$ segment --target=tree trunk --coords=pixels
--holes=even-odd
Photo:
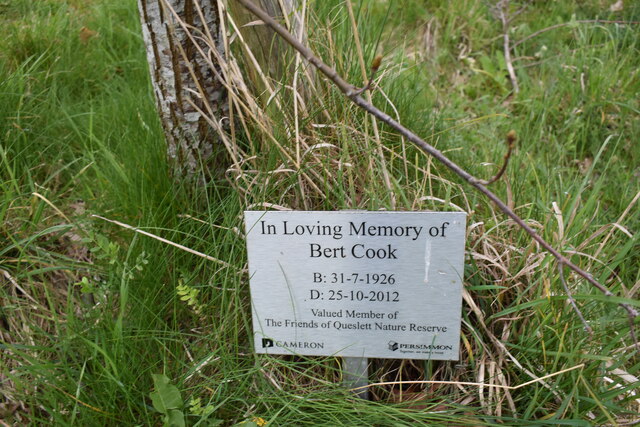
[[[232,15],[241,29],[243,35],[251,47],[252,53],[265,74],[275,81],[280,82],[287,76],[292,76],[294,71],[294,62],[292,58],[295,52],[290,46],[274,33],[272,29],[266,25],[257,23],[255,16],[237,2],[232,0],[230,4],[230,10]],[[303,17],[299,13],[300,0],[253,0],[257,5],[277,20],[304,44],[306,39],[305,34],[300,34],[303,28],[302,21]],[[261,91],[265,89],[255,76],[247,76],[252,83]]]
[[[216,146],[217,138],[215,133],[198,110],[205,111],[209,108],[220,118],[227,116],[228,108],[225,89],[218,78],[220,70],[216,55],[224,58],[224,47],[222,43],[220,19],[217,0],[138,0],[144,38],[152,81],[158,108],[167,141],[167,151],[174,177],[193,178],[200,164],[210,166],[213,154],[218,154],[222,151]],[[196,36],[209,33],[216,42],[215,46],[210,46]],[[183,26],[191,29],[191,38]],[[211,52],[212,47],[218,52]]]
[[[152,81],[158,108],[167,141],[167,154],[175,178],[193,178],[202,164],[210,175],[211,168],[224,166],[224,151],[215,130],[211,128],[201,111],[215,118],[215,123],[224,123],[229,112],[226,91],[220,79],[220,60],[227,58],[221,32],[222,28],[218,2],[223,0],[138,0],[142,29]],[[264,27],[259,29],[259,36],[251,43],[266,68],[266,72],[271,76],[282,75],[284,58],[273,46],[279,46],[279,40],[274,43],[274,33]],[[259,4],[273,15],[297,24],[299,18],[295,13],[295,6],[298,0],[259,0]],[[232,9],[237,12],[235,1],[231,0]],[[212,38],[213,42],[208,44],[203,40]]]

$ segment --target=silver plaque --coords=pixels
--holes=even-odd
[[[465,239],[466,213],[450,212],[382,212],[348,211],[327,212],[305,211],[269,212],[245,211],[255,349],[256,353],[386,358],[458,360],[460,334],[464,244]]]

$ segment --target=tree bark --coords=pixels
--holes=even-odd
[[[292,48],[279,37],[274,32],[269,26],[256,22],[252,14],[250,13],[236,1],[232,0],[230,4],[230,11],[236,22],[240,27],[242,33],[247,42],[251,47],[252,53],[264,73],[276,82],[280,82],[287,76],[292,76],[294,71],[294,61],[291,60],[295,52]],[[256,5],[260,7],[289,30],[294,36],[302,42],[306,42],[305,34],[301,34],[303,28],[302,21],[303,17],[299,15],[300,0],[253,0]],[[253,85],[259,90],[263,90],[260,80],[254,76],[247,76]]]
[[[219,2],[225,0],[138,0],[144,42],[157,106],[167,142],[167,154],[174,178],[194,178],[200,167],[204,165],[205,175],[212,175],[212,169],[224,166],[225,152],[215,130],[211,128],[201,111],[214,115],[215,123],[225,124],[229,108],[225,86],[221,80],[220,59],[224,62],[226,55],[223,38]],[[273,31],[266,26],[252,31],[256,37],[250,43],[266,73],[273,78],[280,78],[284,70],[284,55],[282,42],[274,37]],[[291,27],[300,29],[299,16],[294,12],[298,0],[258,0],[261,6],[267,8],[273,16],[291,22]],[[230,4],[233,11],[235,0],[231,0]],[[242,23],[244,16],[238,16],[238,21]],[[204,39],[214,40],[207,43]]]
[[[220,154],[215,133],[198,110],[205,111],[209,108],[221,119],[229,114],[226,93],[222,83],[218,78],[221,69],[216,56],[224,58],[224,47],[222,42],[218,0],[138,0],[144,41],[157,105],[167,142],[167,153],[174,177],[193,178],[200,165],[209,166],[214,154]],[[215,41],[215,46],[208,45],[197,36],[209,33]],[[184,29],[183,25],[191,29],[192,38]],[[195,43],[208,57],[204,58]],[[218,52],[211,52],[213,47]]]

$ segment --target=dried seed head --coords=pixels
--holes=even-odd
[[[513,146],[515,143],[517,139],[517,135],[515,130],[511,130],[507,133],[506,137],[506,141],[509,146]]]
[[[377,71],[379,68],[381,64],[383,56],[381,55],[377,55],[372,62],[371,67],[371,68],[373,71]]]

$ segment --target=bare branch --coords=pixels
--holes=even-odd
[[[513,21],[516,17],[523,13],[528,7],[530,3],[531,2],[528,2],[526,3],[514,12],[510,14],[510,18],[509,22]]]
[[[477,179],[459,166],[434,147],[429,144],[413,132],[367,101],[357,93],[358,89],[344,80],[337,71],[326,64],[307,47],[298,42],[296,38],[261,9],[249,0],[237,0],[245,7],[263,21],[282,37],[285,41],[302,54],[303,57],[313,65],[329,79],[354,103],[398,132],[427,154],[431,155],[489,199],[506,215],[510,218],[534,240],[561,263],[572,270],[608,297],[615,295],[599,282],[590,274],[573,263],[545,240],[498,197]],[[634,321],[638,316],[638,312],[632,305],[621,302],[617,304],[628,312],[629,318]],[[635,337],[633,322],[631,336]]]

